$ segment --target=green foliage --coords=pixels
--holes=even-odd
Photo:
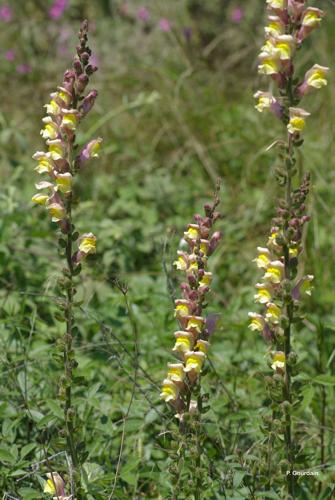
[[[76,0],[57,24],[47,19],[47,3],[11,1],[17,13],[0,34],[3,51],[16,45],[19,59],[13,64],[3,60],[0,124],[1,167],[0,210],[0,353],[2,376],[0,395],[0,493],[25,500],[51,497],[42,493],[47,471],[58,471],[68,482],[70,473],[62,433],[63,412],[58,399],[60,340],[64,333],[57,296],[57,281],[62,271],[55,241],[47,217],[30,203],[35,178],[30,157],[41,145],[38,139],[42,106],[68,63],[69,53],[59,53],[60,27],[75,33],[83,13],[94,21],[93,44],[97,50],[101,69],[97,74],[99,99],[87,122],[87,127],[105,138],[102,162],[83,171],[73,215],[80,233],[90,228],[98,238],[98,255],[89,257],[77,279],[76,357],[78,364],[73,399],[81,423],[82,489],[88,500],[139,498],[173,498],[176,474],[182,490],[178,498],[192,498],[193,457],[188,457],[182,469],[176,471],[179,450],[175,443],[176,424],[173,414],[159,400],[160,383],[165,373],[175,322],[163,264],[170,270],[185,224],[211,195],[217,175],[223,177],[221,211],[225,216],[217,223],[224,236],[210,266],[215,276],[210,310],[221,314],[219,325],[211,340],[210,363],[203,389],[209,396],[209,409],[203,416],[199,438],[206,454],[196,473],[202,476],[201,498],[285,498],[282,487],[288,465],[271,453],[274,440],[282,440],[282,432],[272,415],[271,400],[266,391],[265,349],[263,341],[247,329],[247,314],[252,306],[253,285],[258,274],[251,262],[257,246],[263,243],[273,211],[275,153],[265,150],[279,131],[270,118],[261,122],[253,109],[254,61],[262,36],[258,1],[249,1],[244,23],[233,25],[225,14],[221,25],[209,12],[203,20],[189,12],[186,0],[130,2],[132,16],[145,3],[151,11],[151,31],[120,16],[115,2],[87,2]],[[298,477],[298,498],[332,499],[335,487],[334,434],[335,395],[334,390],[334,272],[333,231],[335,220],[333,205],[334,192],[333,85],[309,103],[312,113],[297,162],[312,172],[313,191],[309,208],[312,219],[306,237],[306,251],[302,268],[316,278],[314,294],[305,308],[310,311],[293,336],[293,349],[299,353],[298,406],[291,411],[300,450],[299,470],[317,471],[320,475]],[[326,64],[333,59],[335,16],[329,2],[319,2],[330,8],[317,44],[310,44],[303,65]],[[163,33],[155,25],[162,16],[173,21],[173,32]],[[15,66],[27,59],[34,70],[26,75],[15,72]],[[195,34],[188,45],[181,35],[183,26],[192,26]],[[210,26],[210,42],[217,40],[214,53],[203,39]],[[116,279],[129,286],[126,299],[118,287]],[[202,2],[207,11],[213,11],[212,2]],[[179,443],[191,451],[194,443]],[[267,441],[261,429],[269,429]],[[71,34],[69,47],[75,43]]]

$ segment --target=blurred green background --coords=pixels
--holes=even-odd
[[[218,176],[222,181],[219,229],[224,237],[210,265],[215,277],[209,311],[222,315],[211,348],[212,369],[205,379],[211,396],[207,432],[222,444],[221,452],[210,450],[223,475],[212,484],[214,498],[248,498],[247,482],[258,456],[248,460],[248,449],[260,442],[259,414],[266,397],[263,378],[266,348],[261,338],[248,330],[247,312],[254,309],[253,292],[260,275],[252,262],[257,246],[264,246],[280,192],[275,181],[276,152],[265,150],[283,131],[271,115],[259,115],[254,108],[253,92],[267,89],[268,82],[257,76],[257,54],[263,41],[264,1],[183,0],[99,1],[70,0],[63,9],[52,2],[11,0],[9,15],[0,10],[0,103],[0,282],[0,357],[4,383],[1,391],[2,448],[5,452],[1,477],[1,493],[8,492],[26,498],[39,498],[44,465],[25,478],[30,465],[58,451],[57,439],[59,411],[55,390],[60,370],[53,359],[55,341],[63,332],[63,325],[55,320],[54,287],[61,265],[57,252],[55,232],[43,210],[30,202],[37,179],[31,154],[43,148],[39,134],[44,105],[71,63],[81,19],[90,21],[90,44],[99,69],[90,84],[100,92],[94,109],[80,127],[79,144],[97,135],[105,138],[101,157],[77,178],[75,217],[79,230],[98,235],[98,252],[85,266],[79,291],[84,300],[77,341],[79,372],[87,380],[76,396],[84,426],[90,476],[88,491],[92,498],[108,498],[116,475],[115,498],[167,498],[171,487],[166,469],[169,459],[168,429],[173,415],[159,400],[159,386],[171,354],[175,321],[164,268],[169,269],[171,283],[178,293],[176,277],[171,267],[184,227],[212,195]],[[335,274],[334,240],[335,210],[334,83],[332,71],[328,87],[307,97],[304,106],[310,113],[299,168],[311,171],[313,189],[308,203],[311,216],[302,267],[316,278],[314,294],[305,307],[309,314],[294,340],[306,378],[322,373],[333,374]],[[317,2],[327,13],[321,28],[312,34],[298,56],[301,74],[315,63],[334,67],[335,39],[335,5],[330,0]],[[297,418],[309,439],[305,451],[317,463],[314,451],[318,438],[320,387],[308,382],[307,403]],[[325,487],[334,481],[334,388],[328,387],[327,450],[329,469],[322,477]],[[114,285],[116,278],[128,284],[132,322],[122,295]],[[134,330],[138,331],[141,370],[134,374]],[[61,472],[67,470],[63,456],[57,456],[51,465]],[[229,456],[243,450],[244,458],[231,466]],[[316,344],[321,330],[324,336],[321,359]],[[302,479],[301,485],[308,492],[314,479]],[[124,420],[130,400],[132,409]],[[234,472],[225,480],[225,470]]]

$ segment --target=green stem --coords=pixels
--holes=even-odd
[[[288,361],[291,350],[291,327],[293,322],[294,316],[293,304],[290,300],[286,307],[286,315],[288,322],[286,327],[284,330],[284,338],[285,368],[283,395],[283,399],[288,402],[290,406],[292,402],[291,391],[291,368]],[[290,407],[289,409],[285,409],[285,440],[287,460],[289,461],[290,472],[287,476],[289,493],[294,497],[294,478],[293,474],[294,466],[294,452],[292,444],[292,427]],[[293,152],[293,143],[291,134],[288,134],[288,157],[286,165],[286,201],[288,213],[291,214],[292,202],[291,196],[292,188],[292,176],[291,172]],[[284,248],[284,254],[285,276],[286,280],[290,281],[291,277],[290,266],[289,245],[285,243]]]
[[[327,398],[325,386],[321,386],[321,399],[320,422],[320,464],[323,469],[325,462],[325,434],[326,416]],[[319,373],[323,373],[324,369],[323,364],[323,355],[324,333],[323,326],[320,325],[318,332],[318,342],[319,360],[318,367]],[[318,485],[318,495],[320,495],[322,490],[322,482],[320,481]]]
[[[202,481],[201,464],[202,449],[201,442],[199,434],[201,431],[201,422],[202,400],[201,393],[199,393],[197,400],[198,411],[198,415],[196,432],[196,436],[197,452],[195,473],[196,475],[195,490],[194,494],[195,500],[201,500]],[[199,378],[199,386],[200,384],[200,376]]]
[[[68,222],[69,226],[67,235],[65,256],[67,265],[67,275],[68,280],[67,287],[67,299],[65,313],[66,325],[66,329],[64,351],[64,367],[66,383],[64,414],[67,444],[70,452],[74,475],[75,486],[77,487],[78,481],[77,471],[78,465],[78,459],[74,437],[74,427],[73,423],[74,415],[72,403],[73,364],[72,366],[73,354],[73,306],[74,290],[73,277],[72,246],[72,234],[73,230],[72,223],[72,196],[70,195],[67,201],[67,208]]]

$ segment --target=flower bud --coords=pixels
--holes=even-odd
[[[91,110],[94,104],[97,97],[98,93],[96,90],[92,90],[84,99],[81,104],[80,109],[82,112],[84,117],[90,110]]]
[[[81,94],[85,89],[89,81],[89,79],[87,75],[85,74],[81,74],[78,79],[77,82],[77,92]]]

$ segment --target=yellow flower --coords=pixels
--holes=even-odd
[[[313,28],[318,26],[320,23],[324,14],[322,10],[318,9],[318,8],[309,7],[305,10],[302,21],[302,26],[305,27],[309,27]]]
[[[249,311],[248,315],[251,320],[251,324],[250,322],[249,327],[252,331],[258,331],[262,332],[264,328],[265,321],[262,315],[256,313],[250,312]]]
[[[278,250],[280,249],[280,245],[276,242],[276,239],[279,235],[278,229],[277,228],[273,228],[268,239],[267,244],[268,247],[273,250]]]
[[[63,193],[66,194],[70,193],[72,189],[72,181],[73,179],[71,173],[67,172],[68,173],[61,174],[57,174],[56,179],[56,181],[57,189]]]
[[[311,296],[313,288],[312,283],[314,276],[312,275],[308,275],[304,277],[300,288],[301,292],[306,294],[307,295]]]
[[[185,366],[184,370],[186,373],[193,372],[197,374],[201,373],[201,369],[205,359],[205,354],[204,352],[196,351],[198,352],[192,351],[188,351],[190,352],[185,353]]]
[[[175,301],[176,305],[175,312],[175,316],[180,317],[184,317],[189,315],[190,309],[189,302],[186,300],[177,300]]]
[[[267,303],[266,308],[267,306],[267,311],[265,315],[266,319],[275,324],[278,323],[281,314],[281,310],[276,304],[269,302],[271,303]]]
[[[317,64],[315,64],[308,72],[307,70],[305,77],[305,81],[309,87],[313,87],[317,89],[319,89],[322,87],[327,85],[326,73],[327,74],[329,70],[329,68],[328,67],[324,67]]]
[[[289,249],[289,253],[290,257],[294,258],[297,257],[297,256],[299,252],[299,248],[297,247],[290,247]]]
[[[52,217],[52,221],[54,222],[58,222],[62,220],[66,217],[66,213],[65,208],[61,205],[57,203],[53,203],[49,205],[48,204],[47,209]]]
[[[271,301],[272,296],[271,293],[271,285],[267,284],[260,284],[258,283],[255,285],[258,291],[257,290],[257,294],[254,295],[254,298],[255,302],[262,304],[266,304]]]
[[[280,283],[283,277],[284,270],[284,266],[282,262],[278,261],[272,261],[268,266],[266,269],[266,274],[265,272],[264,278],[266,281],[270,281],[271,283],[278,284]]]
[[[43,492],[52,494],[62,498],[64,498],[64,493],[65,495],[64,488],[65,484],[61,476],[56,472],[51,472],[53,473],[47,473],[47,480],[45,483]]]
[[[71,93],[69,93],[66,89],[62,87],[58,87],[58,91],[59,92],[55,93],[55,97],[56,97],[62,100],[66,108],[70,103],[72,98]]]
[[[179,393],[179,388],[173,381],[169,379],[165,379],[162,386],[162,390],[160,394],[161,399],[165,399],[165,402],[176,401],[178,397]]]
[[[45,127],[42,129],[40,133],[44,139],[50,139],[52,140],[57,138],[58,136],[58,128],[57,124],[53,121],[51,117],[46,117],[42,120],[44,124],[45,122]]]
[[[208,240],[202,239],[200,241],[200,251],[204,254],[202,255],[206,256],[208,252],[209,242]]]
[[[283,9],[284,7],[284,0],[266,0],[266,2],[268,5],[270,7],[274,9]]]
[[[63,142],[59,139],[54,139],[56,140],[47,140],[47,144],[49,147],[49,152],[52,159],[52,160],[56,160],[63,159],[65,156],[65,150]]]
[[[195,347],[197,350],[206,354],[208,350],[210,344],[208,343],[210,342],[200,339],[199,339],[196,344]]]
[[[294,134],[295,132],[300,133],[305,127],[305,118],[309,116],[311,114],[300,108],[295,108],[291,107],[289,108],[290,118],[289,123],[287,126],[287,128],[290,134]]]
[[[200,334],[204,324],[204,318],[203,318],[199,316],[189,316],[188,319],[188,321],[186,329],[189,330],[194,330]]]
[[[85,254],[87,255],[89,254],[96,253],[96,238],[93,233],[86,233],[81,236],[79,247],[79,250]]]
[[[269,16],[269,24],[264,29],[266,34],[269,35],[274,36],[278,36],[284,34],[285,28],[283,23],[278,16]]]
[[[187,256],[184,252],[178,251],[177,254],[178,254],[178,258],[177,260],[173,262],[173,265],[177,268],[175,269],[185,271],[187,270],[188,262]]]
[[[197,256],[194,254],[190,254],[188,257],[188,266],[187,271],[199,270],[198,269],[198,265]]]
[[[200,236],[200,230],[199,225],[195,224],[190,224],[188,225],[188,229],[185,233],[184,231],[184,238],[187,239],[195,240],[199,238]]]
[[[62,119],[61,126],[67,128],[71,130],[75,130],[78,122],[78,113],[76,109],[72,110],[62,109]]]
[[[48,201],[49,197],[48,195],[44,195],[40,193],[37,193],[32,197],[32,201],[37,204],[42,205],[46,205],[47,201]]]
[[[168,363],[168,371],[167,378],[173,381],[174,382],[183,382],[184,378],[185,378],[184,365],[181,363]]]
[[[258,101],[255,107],[259,112],[262,112],[267,109],[270,109],[272,104],[276,101],[275,100],[271,93],[259,91],[254,94],[254,98]]]
[[[287,60],[291,59],[293,46],[294,41],[292,36],[290,35],[279,35],[275,40],[274,46],[281,61],[282,60]]]
[[[252,261],[256,263],[257,267],[266,269],[269,264],[270,264],[271,260],[271,254],[268,248],[261,247],[257,247],[258,255],[259,256]]]
[[[204,273],[203,277],[199,280],[199,285],[202,286],[210,286],[210,285],[212,281],[212,273],[210,272],[204,272]]]
[[[275,55],[270,55],[265,52],[259,55],[260,63],[258,66],[258,71],[260,74],[271,75],[279,73],[280,69],[280,62],[279,58]]]
[[[184,352],[190,351],[193,345],[193,335],[189,332],[182,331],[178,331],[174,333],[175,339],[176,337],[176,342],[173,348],[173,352],[186,353]]]
[[[273,354],[272,358],[273,364],[272,362],[271,367],[274,371],[275,370],[279,369],[281,371],[285,366],[285,353],[281,351],[278,351]]]
[[[60,107],[54,98],[50,101],[50,103],[43,106],[46,108],[48,114],[54,115],[58,115],[60,113],[61,109]],[[50,95],[52,96],[56,96],[56,93],[54,93]]]
[[[50,173],[52,171],[53,167],[53,163],[51,158],[51,154],[49,153],[40,152],[38,151],[33,155],[33,159],[38,160],[38,164],[36,168],[35,166],[35,170],[40,174],[46,173]]]

